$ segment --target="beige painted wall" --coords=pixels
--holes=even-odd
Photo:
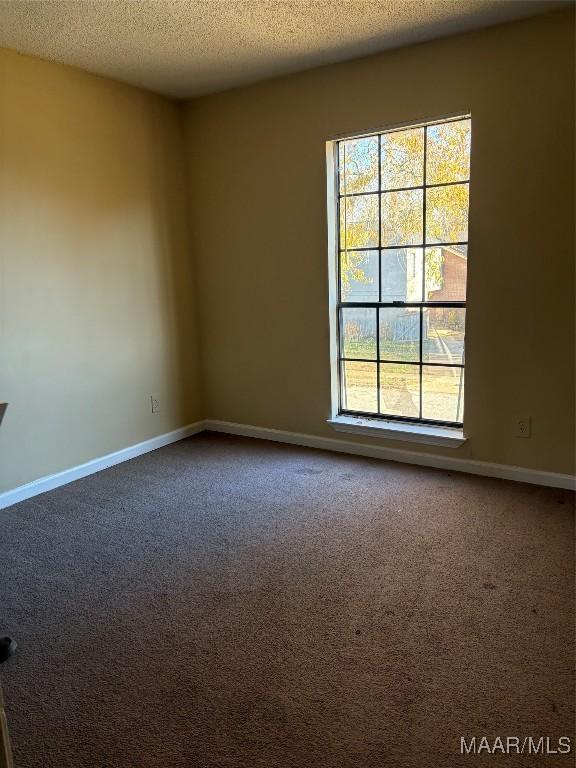
[[[199,302],[206,415],[212,418],[337,438],[325,422],[330,410],[325,141],[339,135],[471,111],[473,124],[466,404],[465,423],[469,444],[457,450],[428,448],[451,455],[564,473],[573,471],[574,421],[574,293],[573,14],[567,11],[383,54],[202,98],[188,104],[187,121],[191,192],[190,208],[200,292]],[[513,437],[514,417],[532,415],[534,436],[527,440]],[[414,448],[395,441],[394,447]]]
[[[473,112],[473,132],[466,413],[469,443],[461,449],[417,449],[559,472],[572,472],[574,437],[573,13],[564,12],[316,70],[200,99],[183,108],[160,97],[58,65],[0,50],[0,399],[11,402],[0,432],[0,492],[206,417],[338,438],[325,423],[330,411],[325,141],[336,136],[459,112]],[[527,441],[512,437],[514,416],[528,414],[533,417],[533,437]],[[150,414],[149,394],[161,396],[162,413]],[[188,183],[185,177],[186,148],[189,160]]]
[[[10,402],[0,433],[0,492],[173,429],[202,417],[197,378],[194,306],[186,200],[183,123],[179,106],[167,100],[77,70],[0,50],[0,399]],[[149,400],[151,392],[160,395],[162,412],[152,415]]]

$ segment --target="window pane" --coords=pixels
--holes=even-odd
[[[394,301],[413,302],[422,300],[422,272],[423,248],[402,248],[402,249],[382,250],[382,269],[381,273],[382,283],[382,302],[387,303]]]
[[[466,301],[467,262],[467,246],[457,246],[441,247],[427,248],[425,252],[426,292],[426,301]]]
[[[380,410],[382,414],[413,417],[419,417],[419,365],[410,365],[380,364]]]
[[[378,283],[378,251],[341,251],[340,259],[341,301],[346,302],[377,302],[379,298]]]
[[[427,130],[427,184],[447,183],[469,179],[470,155],[470,119],[429,126]]]
[[[454,423],[463,422],[463,385],[465,310],[467,279],[469,186],[471,122],[468,117],[425,127],[413,127],[340,142],[338,161],[340,247],[339,252],[339,299],[347,305],[338,309],[342,402],[344,411]]]
[[[382,193],[382,246],[395,246],[420,244],[423,240],[423,206],[422,189],[397,192]]]
[[[377,356],[376,339],[376,308],[343,308],[341,316],[342,357],[351,358],[370,359],[375,360]]]
[[[451,185],[453,186],[431,188],[426,190],[427,213],[426,218],[426,243],[466,241],[468,236],[468,184]]]
[[[342,399],[342,406],[344,410],[360,411],[372,413],[377,413],[377,372],[376,363],[350,362],[342,362],[342,380],[343,384]]]
[[[339,166],[340,194],[348,194],[361,192],[376,191],[378,187],[378,136],[373,136],[341,142],[339,146]]]
[[[465,309],[459,308],[432,308],[423,310],[423,361],[453,364],[464,364],[464,343]]]
[[[340,202],[340,243],[342,249],[378,247],[378,195],[361,195],[363,196],[342,198]]]
[[[463,418],[464,388],[464,368],[439,367],[423,366],[423,418],[455,422],[462,422]]]
[[[419,361],[420,317],[420,308],[380,308],[380,356],[381,360]]]
[[[383,134],[381,139],[382,149],[382,159],[381,182],[383,190],[423,185],[424,149],[424,128],[417,128],[412,130],[399,131]]]

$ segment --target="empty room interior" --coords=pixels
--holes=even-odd
[[[466,766],[572,766],[576,755],[574,637],[575,379],[574,2],[517,0],[3,0],[0,17],[0,768],[458,768]]]

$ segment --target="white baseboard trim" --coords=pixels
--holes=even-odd
[[[473,460],[366,444],[343,440],[216,420],[202,420],[90,461],[64,471],[40,478],[31,482],[0,494],[0,510],[12,505],[167,445],[207,430],[344,453],[504,479],[546,486],[576,490],[576,477],[572,475],[555,473]]]
[[[19,502],[64,485],[97,472],[198,433],[205,430],[205,421],[199,421],[147,440],[63,471],[43,477],[26,484],[0,494],[0,509],[8,507]]]
[[[536,470],[526,468],[433,454],[381,446],[370,445],[344,440],[324,437],[209,419],[205,421],[205,430],[244,436],[369,457],[485,476],[539,485],[576,490],[576,476]]]

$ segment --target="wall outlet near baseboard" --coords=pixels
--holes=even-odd
[[[151,412],[154,413],[159,413],[161,409],[159,395],[153,394],[151,396],[150,394]]]
[[[515,436],[521,438],[529,438],[531,435],[531,416],[523,416],[521,417],[517,417],[515,423]]]

